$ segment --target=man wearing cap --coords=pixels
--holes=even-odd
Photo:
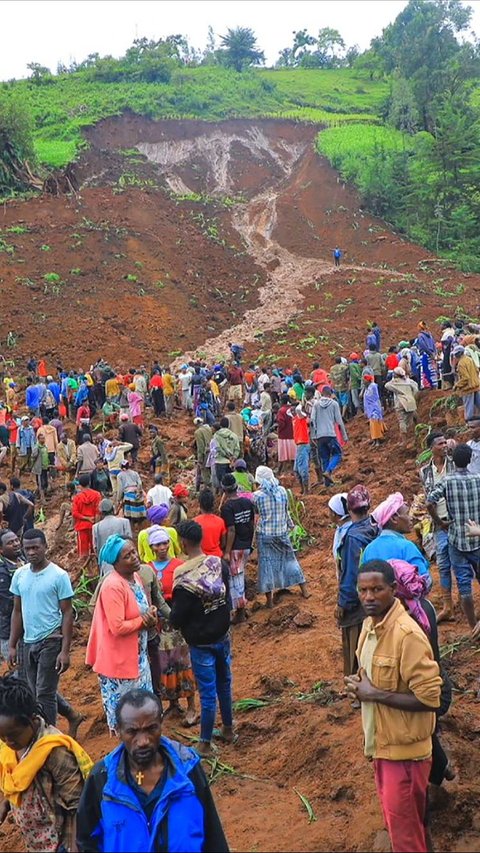
[[[249,498],[238,495],[238,486],[234,474],[226,474],[222,480],[222,487],[225,497],[221,512],[221,516],[227,526],[227,537],[223,558],[229,564],[230,572],[230,592],[233,616],[232,621],[236,623],[244,621],[246,616],[245,577],[245,570],[252,547],[254,531],[254,511],[252,502]]]
[[[114,505],[112,500],[105,498],[99,503],[99,511],[101,516],[100,521],[94,524],[92,530],[93,548],[98,560],[100,552],[110,536],[115,535],[119,535],[125,538],[131,538],[132,534],[131,525],[129,519],[115,516],[114,511]],[[103,562],[99,566],[100,575],[103,576],[109,573],[113,569],[113,565]]]
[[[395,411],[399,422],[400,433],[404,444],[407,444],[407,435],[410,429],[413,425],[417,409],[417,397],[419,390],[418,384],[412,379],[406,375],[405,370],[399,366],[393,370],[393,379],[385,384],[385,389],[393,394]]]
[[[195,447],[197,462],[197,470],[196,491],[198,492],[201,485],[208,486],[211,484],[211,469],[207,466],[210,444],[213,433],[210,425],[203,422],[202,418],[196,416],[193,422],[196,427],[194,435],[195,439]]]
[[[337,552],[340,564],[338,597],[335,615],[342,634],[343,664],[345,676],[353,675],[358,670],[358,662],[356,658],[356,650],[365,614],[357,594],[357,576],[362,553],[366,547],[378,534],[378,528],[370,515],[370,495],[365,486],[359,484],[348,492],[346,502],[349,515],[352,523],[347,527]]]
[[[479,373],[472,358],[465,353],[464,347],[460,346],[455,346],[452,353],[452,364],[455,370],[457,377],[453,390],[462,396],[464,408],[464,418],[467,423],[476,418],[480,417],[480,388]]]
[[[341,414],[338,402],[332,398],[333,390],[328,386],[324,386],[321,392],[321,396],[313,404],[310,421],[310,436],[316,446],[318,459],[317,469],[322,468],[325,486],[330,487],[334,482],[331,476],[342,460],[342,451],[336,433],[336,426],[338,426],[344,441],[348,441],[348,437]]]

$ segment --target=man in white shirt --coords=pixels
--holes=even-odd
[[[168,487],[163,485],[163,477],[160,473],[155,475],[155,486],[148,490],[147,495],[147,508],[154,506],[158,506],[162,504],[169,506],[173,497],[172,492]]]

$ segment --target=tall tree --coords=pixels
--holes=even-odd
[[[226,35],[220,37],[221,39],[222,47],[218,52],[222,62],[228,67],[233,67],[236,71],[240,72],[245,68],[253,65],[264,64],[265,60],[264,52],[258,47],[256,37],[252,29],[244,27],[237,27],[232,29],[228,29]]]

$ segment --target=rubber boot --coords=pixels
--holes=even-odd
[[[454,621],[453,610],[453,602],[452,595],[451,591],[442,590],[442,600],[443,606],[441,611],[437,615],[437,624],[442,622],[449,621]]]

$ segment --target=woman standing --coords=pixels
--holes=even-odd
[[[296,454],[296,445],[293,436],[293,425],[292,418],[287,414],[291,406],[288,395],[284,394],[281,398],[281,406],[277,413],[278,435],[278,460],[279,464],[278,471],[279,475],[283,473],[284,469],[289,467],[288,462],[295,462]]]
[[[169,513],[170,507],[165,504],[160,505],[151,507],[147,511],[147,518],[151,525],[157,526],[161,525],[167,531],[170,541],[168,551],[169,557],[177,557],[181,552],[181,547],[179,538],[175,528],[162,525]],[[138,538],[138,552],[142,563],[149,563],[153,561],[154,555],[148,541],[148,535],[150,528],[139,531]]]
[[[186,500],[189,496],[189,491],[183,484],[177,483],[173,489],[173,496],[169,519],[170,525],[177,529],[182,522],[187,520],[188,515],[185,503]]]
[[[121,471],[118,475],[117,480],[117,490],[116,494],[117,510],[122,503],[124,517],[128,518],[132,521],[140,521],[146,517],[146,510],[142,484],[140,476],[137,472],[130,468],[130,463],[125,459],[121,464]]]
[[[144,398],[139,392],[135,390],[135,384],[132,383],[128,386],[129,390],[128,395],[129,413],[131,421],[143,427],[144,423],[143,413],[144,407]]]
[[[153,606],[149,607],[144,590],[137,573],[140,569],[140,562],[134,543],[116,534],[108,538],[99,555],[99,563],[105,562],[113,565],[114,570],[107,575],[101,586],[93,615],[85,662],[98,674],[102,699],[110,732],[116,732],[115,711],[121,695],[133,689],[152,690],[152,682],[147,650],[147,630],[157,624],[157,609]]]
[[[383,437],[386,430],[383,415],[383,411],[381,403],[377,384],[374,380],[373,374],[365,374],[364,379],[366,386],[363,399],[364,403],[364,412],[369,421],[370,430],[370,434],[373,446],[379,446],[384,439]]]
[[[187,698],[187,709],[184,723],[191,727],[197,720],[195,705],[195,684],[192,670],[188,645],[180,632],[169,625],[168,620],[162,620],[159,630],[160,686],[161,697],[170,703],[165,713],[183,713],[179,703],[180,698]],[[155,557],[149,564],[155,572],[162,589],[162,593],[167,603],[171,606],[174,571],[184,561],[168,556],[170,538],[165,528],[154,526],[149,529],[148,540]]]
[[[434,339],[425,322],[421,321],[418,325],[419,333],[414,343],[417,348],[421,358],[421,387],[429,389],[438,387],[438,372],[436,358],[436,347]]]
[[[49,853],[72,850],[75,839],[75,818],[85,780],[94,764],[75,740],[45,722],[42,711],[26,682],[9,672],[0,681],[0,824],[11,813],[23,837],[25,848],[33,853]]]
[[[296,557],[288,534],[294,525],[288,511],[288,498],[286,490],[278,483],[271,469],[265,466],[259,466],[256,471],[255,478],[260,487],[252,496],[259,518],[256,531],[256,538],[258,553],[258,591],[266,594],[267,607],[273,607],[273,591],[299,585],[304,599],[310,596],[304,576]]]

